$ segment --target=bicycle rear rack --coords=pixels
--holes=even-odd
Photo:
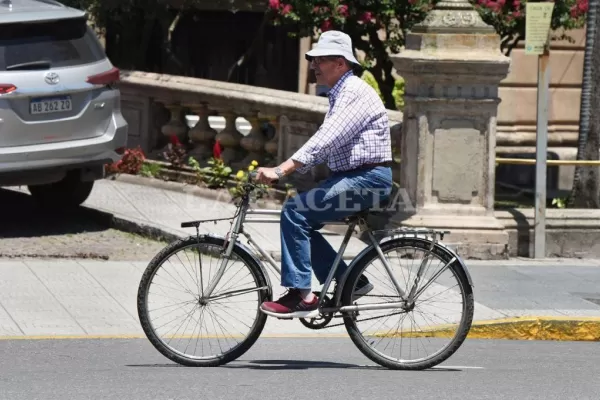
[[[429,228],[411,227],[401,227],[399,228],[393,228],[387,229],[373,230],[372,233],[376,236],[391,237],[389,236],[412,237],[416,238],[425,236],[424,237],[429,240],[437,242],[439,236],[439,240],[444,240],[444,235],[452,233],[447,230],[438,230]]]

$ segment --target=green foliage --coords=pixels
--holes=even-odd
[[[227,166],[221,158],[217,158],[211,157],[208,161],[209,166],[200,169],[202,180],[206,183],[209,188],[221,188],[226,187],[227,183],[230,178],[232,171],[231,167]]]
[[[162,166],[158,164],[150,163],[144,163],[141,168],[140,173],[140,175],[147,177],[156,177],[162,170]]]
[[[382,99],[382,95],[377,82],[372,73],[367,70],[368,71],[364,71],[361,77],[364,81],[372,87]]]
[[[567,200],[562,198],[554,198],[552,201],[552,205],[553,205],[560,209],[566,208],[566,206]]]
[[[400,77],[396,79],[395,80],[394,88],[392,92],[392,96],[394,97],[395,103],[397,109],[402,110],[404,109],[404,103],[405,83],[404,78]]]
[[[404,89],[405,83],[403,78],[399,77],[394,80],[394,87],[392,93],[395,103],[397,109],[402,110],[404,106]],[[371,72],[367,70],[365,70],[362,75],[361,78],[372,87],[373,87],[381,99],[384,101],[384,98],[382,94],[377,81]]]

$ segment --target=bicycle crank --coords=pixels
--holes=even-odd
[[[333,318],[333,313],[322,313],[319,317],[311,318],[299,318],[300,322],[306,327],[310,329],[317,330],[325,328]],[[331,299],[329,296],[325,295],[324,300],[326,304],[330,303]],[[313,292],[318,297],[320,296],[320,292]]]

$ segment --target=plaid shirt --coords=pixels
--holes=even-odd
[[[335,172],[354,169],[364,164],[391,161],[392,157],[390,131],[387,110],[375,90],[360,78],[353,75],[351,70],[341,77],[328,94],[330,107],[323,123],[318,130],[291,158],[305,165],[296,170],[301,173],[307,173],[311,167],[326,161],[329,168]]]

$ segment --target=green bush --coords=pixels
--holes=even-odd
[[[405,87],[405,83],[403,77],[398,77],[395,81],[393,90],[392,94],[395,100],[395,103],[398,110],[402,110],[404,106],[404,99],[403,99]],[[373,87],[381,99],[384,100],[378,84],[375,78],[372,73],[367,70],[365,70],[362,75],[361,78],[372,87]]]

